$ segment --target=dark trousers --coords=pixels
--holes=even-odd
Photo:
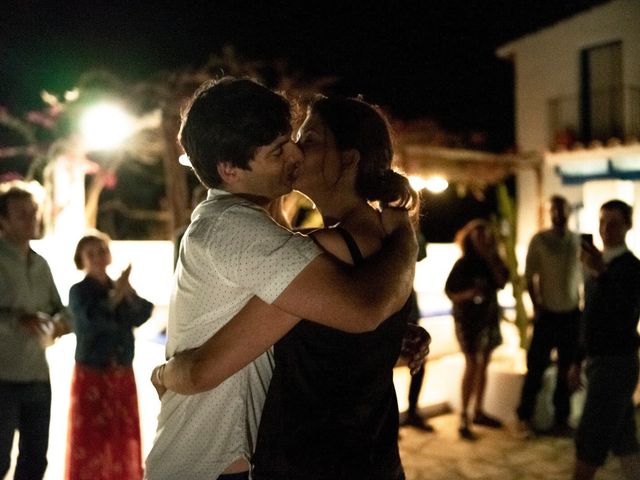
[[[639,449],[636,433],[635,410],[632,398],[638,381],[639,363],[637,352],[619,357],[613,356],[591,357],[587,359],[586,373],[587,377],[587,394],[583,412],[575,437],[577,458],[591,465],[599,466],[603,465],[607,456],[610,451],[620,457],[636,453]]]
[[[579,332],[580,312],[577,310],[564,313],[558,313],[542,310],[538,311],[534,323],[532,340],[527,356],[527,372],[522,390],[520,404],[517,411],[519,419],[528,421],[532,418],[536,403],[537,395],[541,388],[544,373],[550,363],[550,355],[553,348],[557,349],[557,377],[553,400],[555,411],[555,419],[557,424],[565,424],[570,414],[570,392],[568,386],[568,370],[575,358],[578,342]]]
[[[408,414],[412,415],[417,413],[417,405],[425,374],[425,365],[424,363],[415,374],[411,376],[411,380],[408,397]],[[408,322],[412,324],[419,325],[419,323],[421,316],[415,290],[412,291],[409,301],[411,305]]]
[[[423,364],[416,373],[412,375],[410,385],[408,399],[408,414],[412,415],[417,413],[417,408],[418,400],[423,382],[425,374],[425,364]]]
[[[14,480],[37,480],[43,478],[47,465],[47,456],[51,402],[51,388],[48,382],[17,383],[0,381],[0,478],[4,478],[10,468],[11,454],[15,430],[19,430],[19,452],[14,476]]]

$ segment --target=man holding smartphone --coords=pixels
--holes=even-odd
[[[573,383],[579,383],[582,360],[586,358],[587,394],[583,412],[575,437],[576,459],[573,480],[592,480],[610,452],[619,457],[623,479],[640,479],[640,448],[636,436],[635,408],[633,402],[633,393],[636,388],[640,369],[638,354],[640,339],[638,332],[638,322],[640,315],[640,261],[627,247],[625,238],[632,225],[632,207],[619,200],[610,200],[602,205],[600,210],[599,231],[604,247],[602,253],[586,241],[582,245],[581,259],[585,267],[584,343],[570,374]]]
[[[532,436],[531,420],[535,409],[537,395],[542,386],[543,375],[550,363],[550,354],[554,348],[557,352],[557,377],[553,398],[555,423],[550,432],[557,435],[566,435],[572,432],[567,422],[570,414],[570,390],[568,380],[568,371],[575,356],[578,343],[580,314],[579,307],[579,292],[582,276],[579,264],[580,236],[568,230],[568,219],[570,215],[570,206],[564,197],[553,195],[550,200],[550,214],[552,227],[537,233],[531,240],[526,259],[525,275],[529,294],[534,308],[533,334],[527,357],[527,371],[517,412],[519,420],[518,434],[524,437]]]
[[[581,244],[585,244],[593,246],[593,234],[585,233],[581,233],[580,236],[581,240]]]

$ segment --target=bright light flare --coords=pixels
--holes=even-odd
[[[426,188],[426,182],[423,178],[419,176],[411,175],[412,176],[408,176],[408,178],[411,188],[417,192],[418,192]]]
[[[425,179],[419,176],[410,176],[408,177],[411,187],[418,192],[424,189],[426,189],[433,193],[440,193],[447,189],[449,184],[447,180],[441,176],[437,175]]]
[[[66,101],[71,102],[75,101],[79,98],[80,92],[78,88],[65,92],[64,97]]]
[[[84,113],[80,122],[80,126],[84,141],[86,150],[106,150],[116,147],[124,140],[133,133],[134,127],[134,121],[132,117],[120,107],[114,104],[106,103],[101,103],[87,109]]]
[[[449,184],[445,178],[441,176],[432,176],[426,180],[426,187],[430,192],[435,193],[440,193],[444,191],[448,188]]]

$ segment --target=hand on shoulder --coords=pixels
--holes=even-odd
[[[410,219],[409,213],[406,209],[400,208],[387,207],[382,210],[380,214],[380,219],[385,235],[389,235],[400,229],[406,229],[413,232],[413,226]]]

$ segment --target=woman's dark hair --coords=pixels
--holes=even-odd
[[[410,186],[407,178],[391,169],[393,157],[393,149],[389,124],[381,112],[375,107],[360,99],[352,98],[316,96],[309,107],[309,113],[319,115],[327,127],[334,135],[338,150],[343,151],[354,149],[358,151],[360,156],[356,180],[356,190],[359,195],[370,201],[378,201],[385,205],[391,205],[409,209],[418,207],[418,195]]]
[[[211,80],[202,84],[194,94],[183,113],[179,139],[199,180],[208,188],[220,186],[222,181],[217,170],[217,164],[226,163],[247,170],[257,148],[271,143],[279,136],[290,131],[290,108],[286,99],[253,80],[245,78],[225,77],[218,80]]]
[[[475,219],[470,221],[457,232],[455,237],[455,241],[459,246],[464,256],[465,255],[472,255],[476,253],[471,236],[472,232],[479,229],[485,229],[492,231],[491,223],[484,219]]]
[[[77,245],[75,251],[73,259],[76,266],[78,270],[84,269],[84,265],[82,257],[82,253],[87,244],[94,242],[98,242],[105,243],[107,246],[110,242],[110,237],[106,234],[97,230],[95,230],[85,235],[79,240]]]

